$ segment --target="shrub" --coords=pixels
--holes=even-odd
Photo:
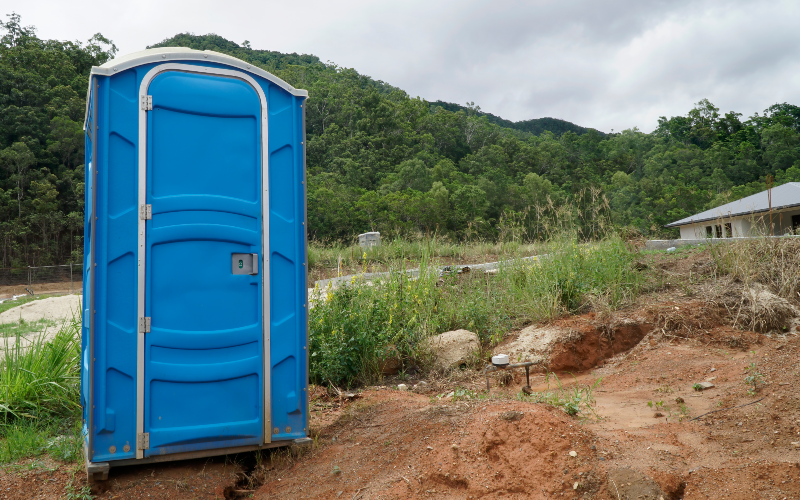
[[[602,296],[610,308],[618,307],[637,294],[640,277],[632,269],[633,256],[620,239],[615,237],[597,243],[578,245],[574,239],[550,244],[549,254],[535,260],[513,259],[503,262],[496,275],[477,271],[459,274],[454,272],[441,274],[428,254],[422,256],[419,272],[413,275],[400,265],[384,278],[370,282],[354,278],[347,284],[336,289],[314,289],[310,313],[311,359],[311,379],[316,383],[352,384],[370,382],[380,377],[380,369],[387,357],[399,356],[402,363],[425,368],[428,356],[426,339],[432,335],[461,328],[475,332],[486,348],[500,341],[510,329],[534,322],[544,321],[585,307],[591,297]]]

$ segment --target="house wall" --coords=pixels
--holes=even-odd
[[[703,239],[708,237],[707,228],[711,227],[711,238],[716,239],[719,233],[716,227],[730,224],[731,234],[727,234],[724,227],[720,228],[722,237],[746,237],[769,233],[769,216],[764,214],[753,216],[744,216],[700,223],[680,226],[680,239]],[[772,216],[772,222],[774,226],[774,232],[775,236],[787,234],[792,230],[792,219],[797,223],[800,218],[800,208],[779,212],[774,212]],[[795,234],[800,234],[800,230],[795,229]]]
[[[773,222],[775,225],[775,234],[786,234],[792,231],[792,218],[795,217],[795,222],[797,223],[800,216],[800,209],[794,209],[796,210],[786,211],[773,216]],[[796,229],[794,231],[796,235],[799,230]]]

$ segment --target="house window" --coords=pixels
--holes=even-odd
[[[724,224],[724,237],[727,238],[731,238],[732,236],[732,225],[731,223],[728,223]]]
[[[722,226],[720,225],[715,225],[715,237],[718,238],[722,238]]]
[[[706,237],[708,238],[712,238],[713,236],[712,230],[712,226],[706,226]]]

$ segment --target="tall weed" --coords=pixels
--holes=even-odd
[[[0,355],[0,427],[21,419],[71,415],[78,413],[80,409],[79,396],[80,318],[65,322],[52,339],[47,340],[43,332],[29,344],[21,337],[17,337],[15,341],[10,338],[5,339],[5,346]]]
[[[769,287],[776,295],[796,303],[800,303],[800,237],[796,236],[773,237],[763,236],[758,238],[738,240],[709,245],[717,272],[728,275],[743,282],[747,287],[756,282]]]
[[[550,243],[550,253],[536,260],[508,259],[494,275],[479,271],[460,274],[446,273],[440,277],[436,260],[425,254],[420,262],[420,273],[415,279],[400,266],[385,279],[368,282],[353,278],[349,284],[336,289],[315,289],[312,299],[315,306],[310,310],[311,362],[311,379],[317,383],[349,384],[374,380],[380,377],[381,369],[394,357],[404,364],[424,368],[429,358],[427,339],[432,335],[461,328],[475,332],[486,348],[498,342],[512,329],[533,322],[546,321],[569,312],[575,312],[587,307],[591,297],[602,296],[609,307],[617,307],[636,295],[641,280],[631,267],[632,255],[620,239],[613,237],[599,242],[581,245],[573,238]]]

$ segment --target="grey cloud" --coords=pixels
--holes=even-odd
[[[135,5],[79,0],[66,4],[53,0],[30,0],[18,9],[26,23],[38,25],[41,36],[85,40],[98,31],[117,41],[123,53],[138,50],[179,32],[217,33],[239,43],[248,38],[254,48],[310,53],[395,85],[415,96],[461,103],[472,100],[488,111],[513,120],[551,116],[607,131],[637,126],[646,131],[653,130],[659,116],[685,114],[693,104],[706,96],[724,111],[735,110],[749,116],[775,102],[800,102],[799,7],[793,1],[729,0],[611,0],[602,2],[569,0],[458,0],[392,2],[307,0],[302,5],[276,1],[240,0],[223,9],[214,0],[196,0],[189,9],[179,0],[142,0]]]

